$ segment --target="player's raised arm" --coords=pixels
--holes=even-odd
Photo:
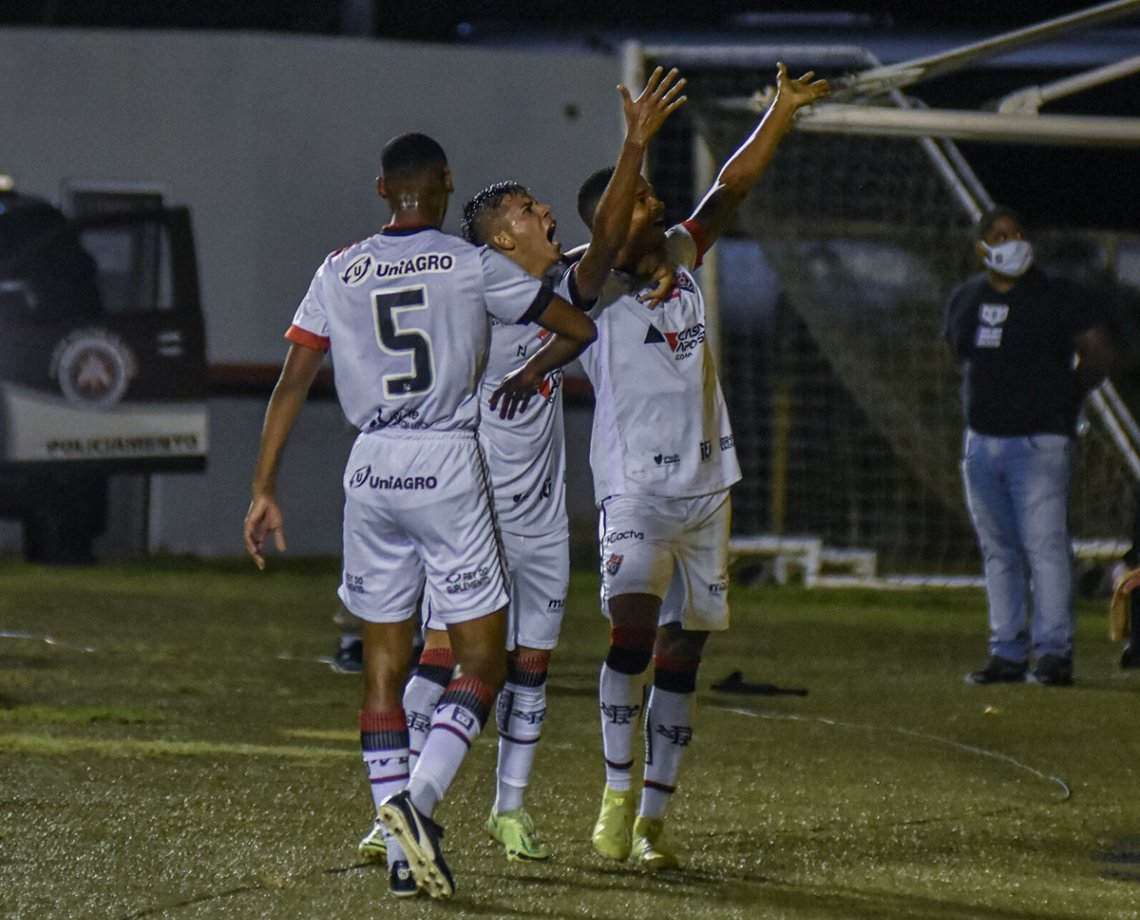
[[[798,79],[789,78],[783,62],[777,64],[778,71],[776,96],[761,121],[744,143],[725,162],[712,186],[698,205],[691,218],[702,226],[704,248],[711,246],[727,226],[735,210],[768,167],[782,139],[790,128],[796,111],[831,92],[826,80],[814,80],[814,72],[808,72]]]
[[[635,100],[624,85],[617,86],[622,99],[626,128],[624,142],[612,175],[598,204],[592,226],[592,238],[576,269],[575,282],[580,296],[587,302],[596,299],[628,235],[641,169],[649,142],[659,131],[669,116],[688,100],[681,92],[686,83],[675,67],[666,74],[662,67],[657,67]]]
[[[489,406],[492,411],[498,410],[502,418],[513,418],[517,412],[525,409],[530,397],[536,392],[547,375],[577,358],[596,339],[597,331],[593,321],[587,314],[555,294],[535,321],[555,334],[521,368],[505,376],[500,385],[492,395]]]
[[[280,552],[286,549],[282,514],[276,499],[276,483],[281,455],[324,357],[325,352],[293,343],[290,347],[279,378],[269,402],[262,430],[260,446],[251,489],[251,502],[244,521],[244,546],[259,569],[264,569],[265,561],[262,551],[266,539],[273,533],[276,547]]]

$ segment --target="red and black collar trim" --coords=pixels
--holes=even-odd
[[[430,230],[437,230],[440,228],[427,224],[387,224],[382,227],[381,234],[387,236],[408,236],[420,232]]]

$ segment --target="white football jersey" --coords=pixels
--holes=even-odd
[[[551,292],[500,254],[429,227],[389,226],[374,236],[330,255],[317,271],[285,337],[298,344],[331,351],[337,395],[347,419],[362,432],[475,430],[479,420],[478,385],[486,364],[490,317],[507,324],[529,321],[546,307]]]
[[[563,530],[568,526],[565,508],[565,457],[562,397],[562,370],[557,370],[545,379],[539,393],[530,400],[525,411],[508,420],[489,410],[490,398],[505,376],[523,365],[546,341],[551,333],[536,324],[507,324],[492,318],[490,351],[482,389],[482,413],[479,433],[484,446],[494,490],[497,517],[502,530],[515,534],[537,536]],[[568,269],[563,263],[557,263],[547,274],[546,283],[552,288]]]
[[[668,234],[669,256],[676,266],[677,285],[667,301],[653,310],[637,301],[637,294],[645,288],[623,273],[613,271],[590,314],[597,324],[598,338],[579,358],[592,384],[596,398],[590,454],[596,501],[630,492],[681,498],[700,496],[726,489],[741,478],[732,429],[706,335],[704,299],[690,271],[698,262],[697,244],[684,226],[676,226]],[[557,292],[568,295],[564,285]]]

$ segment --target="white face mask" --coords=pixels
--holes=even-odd
[[[1019,239],[1012,239],[991,247],[982,241],[981,245],[985,253],[984,264],[989,268],[1001,275],[1016,278],[1024,274],[1033,265],[1033,249],[1030,242]]]

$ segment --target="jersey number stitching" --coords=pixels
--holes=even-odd
[[[434,354],[431,339],[426,331],[415,327],[402,328],[400,321],[402,314],[412,311],[428,309],[425,288],[420,286],[372,293],[377,339],[382,350],[388,354],[409,356],[411,364],[411,374],[388,374],[383,377],[385,396],[391,398],[425,394],[434,387],[435,379]]]

